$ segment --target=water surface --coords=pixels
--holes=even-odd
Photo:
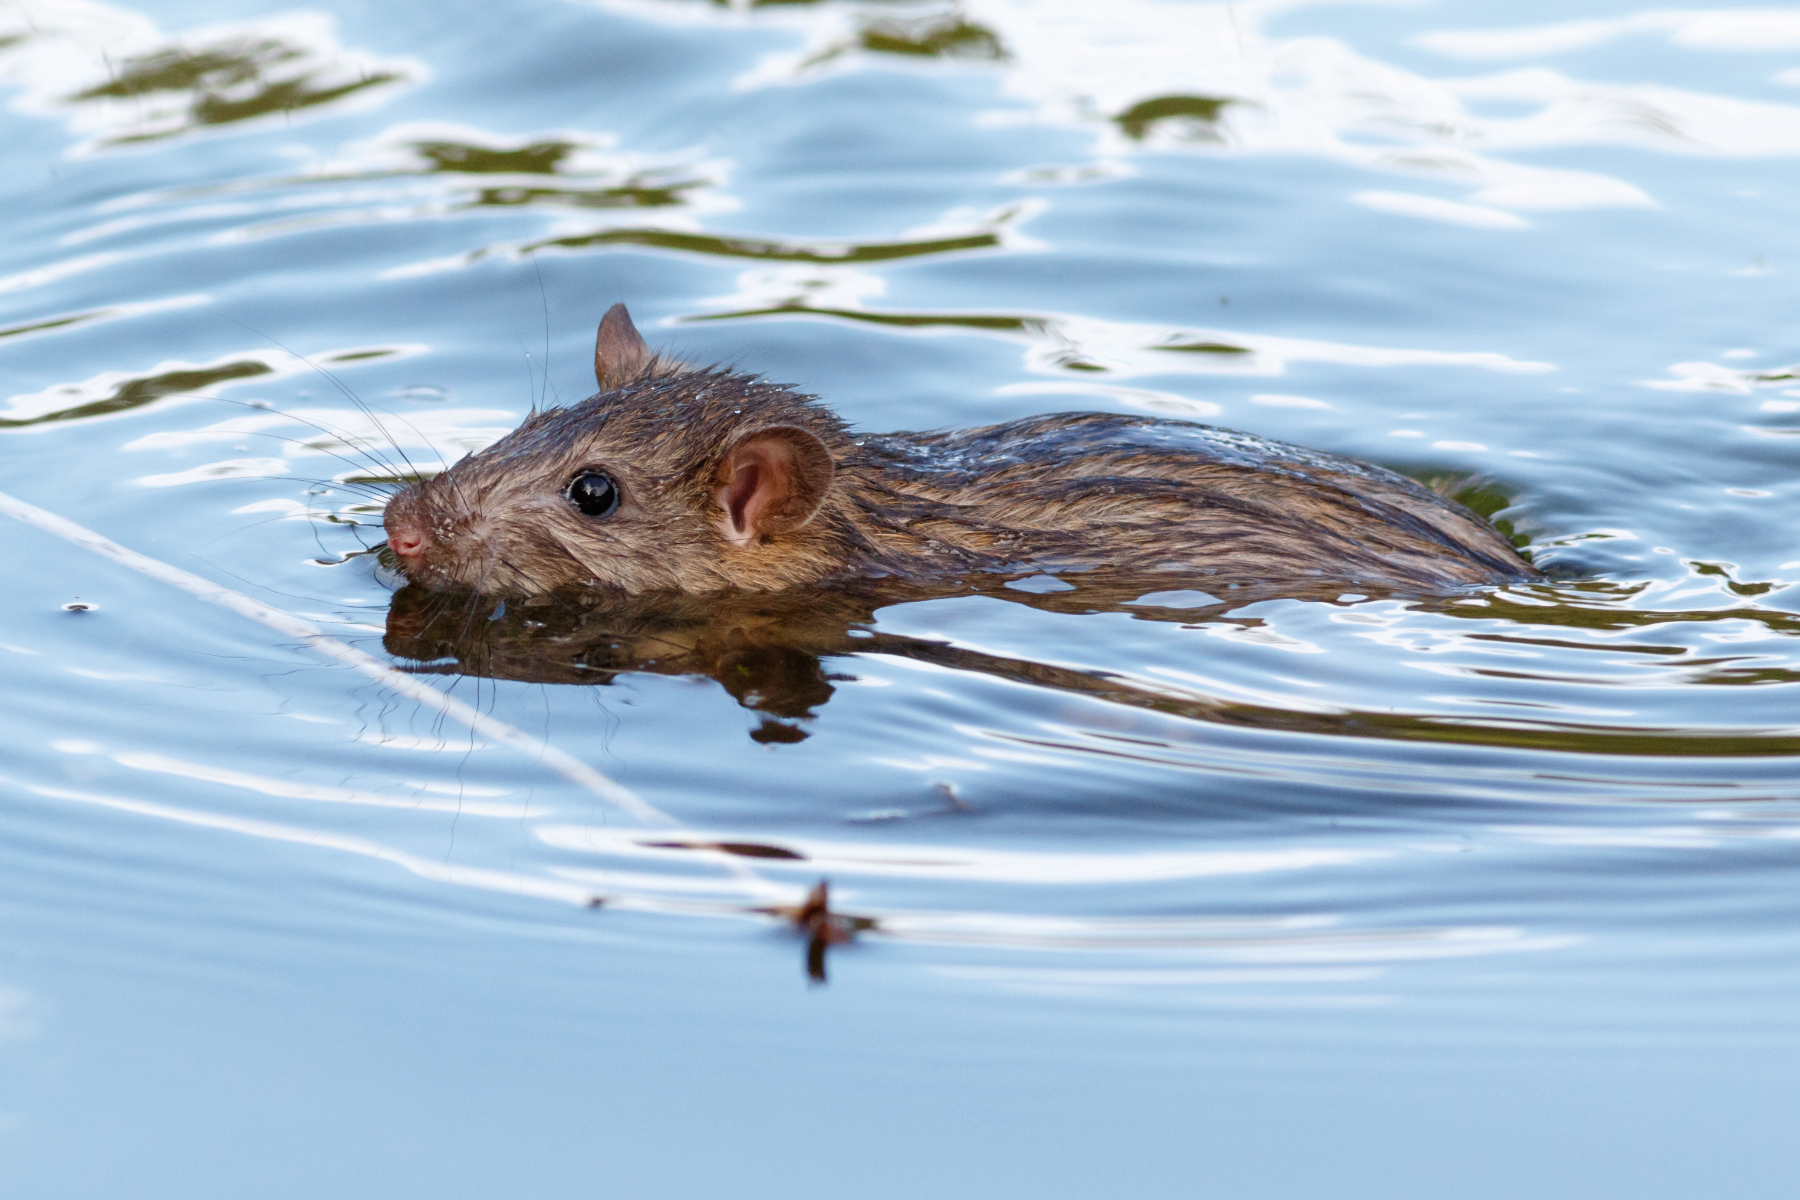
[[[0,490],[304,619],[629,786],[673,822],[651,830],[546,765],[269,630],[21,523],[6,522],[0,835],[0,1177],[16,1195],[790,1195],[1596,1196],[1785,1195],[1800,963],[1792,876],[1800,857],[1800,554],[1792,173],[1800,145],[1800,9],[1646,10],[1624,5],[938,2],[733,5],[681,0],[311,7],[29,0],[0,7],[0,151],[10,236],[0,243]],[[955,597],[897,593],[770,611],[607,614],[675,641],[674,655],[598,638],[547,655],[532,611],[485,612],[475,639],[422,630],[373,564],[380,513],[357,479],[429,469],[495,440],[531,407],[588,394],[594,322],[621,299],[656,345],[801,385],[871,431],[972,425],[1067,409],[1182,416],[1353,455],[1457,488],[1552,573],[1544,582],[1450,596],[1209,594],[1202,579],[1126,596],[1101,578],[1037,576]],[[819,879],[874,928],[829,953],[822,987],[779,915]]]

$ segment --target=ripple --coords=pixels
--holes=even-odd
[[[1473,190],[1464,201],[1399,194],[1388,211],[1505,229],[1527,227],[1509,211],[1654,206],[1654,199],[1631,182],[1610,175],[1520,162],[1501,154],[1568,145],[1633,145],[1679,154],[1791,155],[1800,152],[1800,107],[1746,101],[1656,86],[1577,80],[1540,67],[1473,79],[1437,79],[1362,55],[1335,38],[1274,36],[1266,25],[1292,8],[1279,0],[1213,3],[1131,0],[1100,7],[1015,0],[970,0],[936,20],[972,30],[991,54],[920,56],[863,35],[887,11],[883,5],[859,4],[704,9],[688,3],[602,0],[607,6],[650,19],[731,22],[748,19],[795,31],[803,48],[770,55],[737,82],[742,89],[797,85],[853,70],[891,70],[926,60],[938,69],[998,73],[1014,106],[983,115],[993,125],[1042,124],[1089,129],[1102,162],[1148,152],[1302,153]],[[1616,19],[1505,31],[1436,32],[1417,35],[1414,45],[1458,57],[1524,57],[1646,30],[1667,30],[1683,49],[1716,49],[1761,35],[1781,41],[1789,15],[1749,10],[1740,13],[1650,12]],[[1490,117],[1471,110],[1468,102],[1495,100],[1532,106],[1524,116]]]
[[[1623,15],[1509,29],[1428,32],[1411,37],[1410,43],[1450,57],[1483,60],[1534,57],[1591,48],[1625,36],[1658,33],[1667,34],[1672,45],[1690,49],[1727,52],[1800,50],[1800,15],[1777,9],[1748,9],[1732,11],[1653,10]]]
[[[291,122],[332,109],[379,103],[428,77],[424,64],[409,58],[380,59],[344,46],[334,38],[332,18],[318,13],[297,13],[207,27],[171,38],[138,13],[86,0],[34,0],[30,7],[0,14],[0,80],[25,88],[21,104],[27,111],[61,115],[86,138],[74,152],[89,153],[268,121]]]
[[[782,290],[833,290],[880,294],[879,281],[867,280],[854,287],[842,280],[779,278],[752,273],[739,279],[748,289],[722,302],[745,307],[687,318],[692,322],[782,318],[845,321],[919,334],[973,334],[1023,345],[1026,369],[1039,373],[1117,376],[1184,374],[1268,377],[1286,374],[1292,365],[1322,363],[1365,367],[1454,366],[1512,374],[1536,374],[1556,370],[1553,364],[1521,360],[1490,351],[1462,352],[1353,345],[1213,328],[1187,328],[1109,321],[1066,313],[901,313],[855,308],[815,307],[804,294],[773,302]],[[1153,408],[1160,395],[1152,393],[1133,407]],[[1089,389],[1094,395],[1118,394],[1103,386]],[[1170,396],[1188,406],[1211,403]],[[1008,385],[1016,395],[1033,385]]]
[[[53,748],[74,753],[103,754],[122,767],[249,791],[276,798],[316,803],[341,804],[455,813],[468,816],[513,819],[531,815],[546,816],[547,810],[519,804],[460,797],[437,799],[423,795],[399,796],[378,792],[310,784],[178,759],[161,754],[134,752],[106,752],[103,748],[80,743],[62,743]],[[420,792],[431,790],[421,785]]]
[[[81,381],[56,385],[37,393],[11,396],[6,409],[0,411],[0,430],[115,416],[157,404],[217,398],[211,392],[255,378],[267,382],[321,368],[317,363],[340,367],[420,353],[420,346],[385,346],[329,350],[305,359],[284,350],[251,350],[232,354],[206,364],[164,362],[146,372],[108,371]]]

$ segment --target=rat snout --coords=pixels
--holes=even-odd
[[[432,542],[423,525],[403,515],[390,514],[385,521],[388,537],[388,547],[403,560],[416,560],[431,548]]]

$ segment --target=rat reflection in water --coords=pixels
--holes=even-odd
[[[394,595],[383,646],[417,673],[472,676],[538,683],[605,685],[628,672],[711,677],[745,708],[764,715],[764,723],[749,736],[762,743],[798,742],[808,736],[801,722],[813,718],[835,693],[835,685],[857,677],[831,670],[825,660],[873,652],[1169,711],[1172,706],[1193,717],[1216,718],[1215,705],[1147,694],[1107,675],[960,648],[945,642],[872,630],[879,608],[955,595],[984,595],[1067,615],[1119,611],[1144,619],[1190,624],[1275,594],[1292,598],[1296,589],[1230,589],[1228,603],[1196,591],[1177,601],[1194,607],[1161,606],[1169,579],[1096,572],[1076,576],[1073,588],[1056,576],[979,576],[950,585],[891,580],[801,592],[624,594],[585,588],[511,601],[406,585]],[[1335,600],[1336,587],[1320,587],[1310,599]],[[1055,581],[1058,591],[1036,591],[1033,584]]]

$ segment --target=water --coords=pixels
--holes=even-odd
[[[598,1188],[622,1194],[1417,1196],[1784,1195],[1796,1061],[1800,552],[1792,531],[1800,415],[1791,174],[1800,139],[1800,10],[1637,11],[1626,5],[1045,3],[713,5],[683,1],[279,7],[29,2],[0,8],[7,239],[0,246],[0,488],[165,562],[298,614],[628,786],[678,823],[654,834],[537,762],[276,633],[23,524],[6,522],[4,836],[0,838],[0,1177],[13,1195],[469,1196]],[[622,298],[655,344],[804,385],[868,430],[971,425],[1067,408],[1183,415],[1460,481],[1556,574],[1550,582],[1462,597],[1103,596],[1091,581],[784,616],[786,635],[735,643],[702,620],[685,660],[595,659],[587,685],[387,630],[392,595],[361,550],[380,536],[338,453],[387,434],[421,467],[494,440],[533,403],[586,395],[594,321]],[[803,941],[758,908],[793,904],[823,876],[839,909],[877,921],[808,984]]]

